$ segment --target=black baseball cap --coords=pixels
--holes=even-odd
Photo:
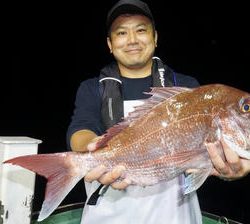
[[[153,27],[155,26],[153,16],[148,6],[145,2],[138,0],[119,0],[110,10],[108,13],[107,17],[106,24],[107,31],[109,31],[112,24],[115,19],[119,16],[123,14],[141,14],[149,18],[151,21],[153,25]]]

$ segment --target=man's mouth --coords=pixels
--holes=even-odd
[[[125,50],[126,53],[136,53],[141,52],[141,49],[137,48],[133,48]]]

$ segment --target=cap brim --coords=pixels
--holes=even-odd
[[[108,29],[109,29],[115,19],[119,16],[125,14],[139,14],[143,15],[147,17],[152,21],[153,21],[153,19],[151,15],[147,13],[143,10],[141,8],[135,7],[137,6],[126,4],[128,5],[122,5],[118,7],[112,12],[110,14],[108,17],[107,24],[106,24]]]

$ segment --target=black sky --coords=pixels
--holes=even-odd
[[[39,153],[57,152],[64,151],[66,147],[65,133],[73,110],[75,94],[80,82],[90,77],[98,75],[98,70],[112,59],[106,45],[105,22],[106,13],[114,1],[102,1],[98,2],[88,2],[89,6],[60,4],[56,5],[33,5],[11,6],[7,7],[6,28],[6,41],[2,44],[4,48],[4,68],[7,64],[7,69],[2,69],[1,81],[2,110],[0,136],[27,136],[36,138],[44,141],[39,147]],[[155,54],[162,58],[167,64],[178,72],[188,74],[197,78],[201,84],[214,83],[225,83],[250,92],[248,77],[250,71],[248,62],[249,44],[248,32],[249,24],[249,15],[246,6],[237,4],[218,5],[214,3],[192,6],[182,5],[165,7],[166,1],[148,1],[154,15],[159,36],[158,47]],[[214,177],[209,178],[199,191],[202,209],[219,215],[223,215],[233,219],[246,222],[250,220],[249,197],[250,178],[248,176],[241,180],[232,182],[225,182]],[[39,209],[43,195],[44,185],[43,181],[39,178],[36,188],[35,209]],[[69,201],[84,200],[84,196],[80,197],[80,187],[69,196]]]

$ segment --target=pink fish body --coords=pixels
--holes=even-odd
[[[101,164],[106,166],[110,170],[117,165],[124,165],[126,169],[121,177],[130,179],[132,184],[144,186],[156,184],[162,180],[169,180],[183,173],[188,169],[193,169],[197,171],[187,176],[182,193],[187,194],[199,188],[209,175],[212,169],[212,165],[206,149],[206,144],[218,141],[222,138],[243,158],[250,159],[250,94],[229,86],[218,84],[212,84],[192,89],[179,87],[152,88],[150,99],[145,100],[143,105],[136,108],[125,120],[111,128],[107,132],[98,143],[99,149],[94,152],[84,153],[69,152],[48,154],[30,155],[14,158],[4,162],[18,165],[44,176],[48,179],[45,198],[38,220],[42,220],[49,216],[58,206],[79,180],[83,178],[88,171]]]

